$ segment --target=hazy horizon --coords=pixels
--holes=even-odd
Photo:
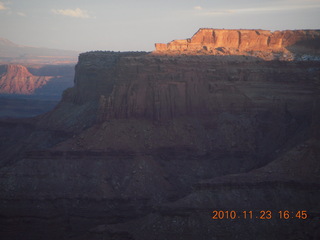
[[[95,50],[126,51],[154,51],[154,43],[163,42],[168,42],[174,39],[183,39],[191,37],[199,28],[252,29],[278,30],[297,29],[320,29],[320,0],[271,0],[257,1],[249,0],[227,1],[196,1],[192,0],[158,1],[149,1],[143,0],[136,2],[125,0],[116,2],[97,0],[88,1],[80,0],[71,0],[67,1],[57,0],[53,2],[49,1],[31,0],[27,2],[20,0],[0,0],[0,36],[20,45],[58,49],[73,50],[81,52]]]

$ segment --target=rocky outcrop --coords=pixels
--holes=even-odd
[[[194,54],[235,55],[253,55],[256,51],[256,55],[265,59],[272,59],[280,56],[274,53],[282,53],[281,57],[285,59],[292,59],[292,54],[298,52],[304,52],[319,53],[320,43],[320,31],[316,30],[295,30],[277,31],[273,32],[265,30],[235,30],[213,29],[202,28],[189,39],[181,40],[174,40],[167,44],[159,43],[155,44],[156,49],[155,53],[178,54],[176,53],[187,54]]]
[[[30,94],[34,93],[36,89],[40,88],[46,84],[53,77],[49,76],[35,76],[30,73],[27,68],[21,65],[2,65],[0,68],[0,94]]]

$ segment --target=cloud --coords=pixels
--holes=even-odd
[[[27,15],[25,13],[21,12],[16,12],[17,14],[18,15],[22,17],[25,17]]]
[[[22,17],[26,17],[27,15],[23,12],[13,11],[10,7],[6,6],[11,4],[11,2],[7,2],[5,3],[1,1],[0,2],[0,12],[1,10],[5,11],[6,14],[10,16],[15,15],[21,16]]]
[[[0,1],[0,10],[4,10],[8,9],[3,2]]]
[[[218,10],[204,12],[203,14],[200,15],[218,15],[231,14],[236,12],[236,10],[231,10],[231,9],[229,10]]]
[[[52,9],[52,11],[54,14],[66,16],[77,18],[91,18],[86,10],[79,9],[81,8],[77,8],[75,9]]]
[[[194,9],[197,10],[202,10],[202,7],[200,6],[195,6]]]

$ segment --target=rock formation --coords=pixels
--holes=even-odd
[[[13,65],[0,65],[0,94],[33,94],[36,89],[40,88],[46,84],[53,77],[49,76],[35,76],[30,73],[27,68],[21,65]]]
[[[266,59],[271,59],[278,58],[280,53],[283,59],[293,59],[292,53],[306,53],[319,54],[320,46],[320,30],[295,30],[277,31],[273,32],[265,30],[235,30],[213,29],[201,28],[191,39],[179,40],[174,40],[167,44],[159,43],[155,44],[156,49],[155,53],[180,54],[203,54],[226,55],[254,55]]]
[[[120,119],[141,118],[156,121],[162,121],[189,116],[214,116],[218,112],[228,111],[233,112],[247,112],[262,105],[267,108],[273,108],[277,105],[291,109],[299,109],[294,99],[296,94],[300,93],[301,104],[307,104],[312,102],[315,95],[315,91],[313,79],[317,78],[318,70],[317,71],[318,62],[284,62],[262,61],[258,58],[239,56],[175,56],[149,55],[145,53],[130,54],[104,53],[94,52],[80,55],[79,62],[76,67],[75,87],[65,92],[61,106],[61,110],[67,101],[76,107],[81,106],[86,106],[96,113],[84,114],[82,122],[89,117],[94,121],[102,122],[109,119]],[[45,122],[54,121],[56,125],[62,118],[56,119],[53,112]],[[294,83],[290,89],[286,89],[288,82]],[[264,90],[258,85],[264,81]],[[61,123],[64,127],[69,124]]]
[[[3,157],[0,163],[0,233],[8,239],[42,239],[46,238],[79,240],[88,239],[234,239],[236,235],[240,239],[287,239],[317,239],[319,232],[319,157],[320,64],[317,58],[289,61],[265,61],[259,57],[235,55],[219,56],[208,54],[178,54],[165,50],[163,54],[98,52],[81,53],[76,69],[75,86],[65,91],[62,100],[54,110],[34,119],[11,122],[5,121],[0,122],[0,132],[4,140],[0,146]],[[237,211],[253,211],[256,217],[263,210],[271,210],[276,215],[271,219],[227,219],[212,221],[212,210]],[[279,219],[279,210],[308,211],[308,219]],[[227,50],[233,44],[231,40],[229,46],[220,46]]]

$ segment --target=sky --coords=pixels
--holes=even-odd
[[[183,39],[190,38],[199,28],[236,29],[264,29],[269,30],[304,29],[320,29],[320,0],[160,0],[82,0],[0,0],[0,37],[6,38],[15,43],[28,46],[73,50],[82,52],[94,50],[129,51],[154,51],[154,43],[166,43],[176,39]]]

